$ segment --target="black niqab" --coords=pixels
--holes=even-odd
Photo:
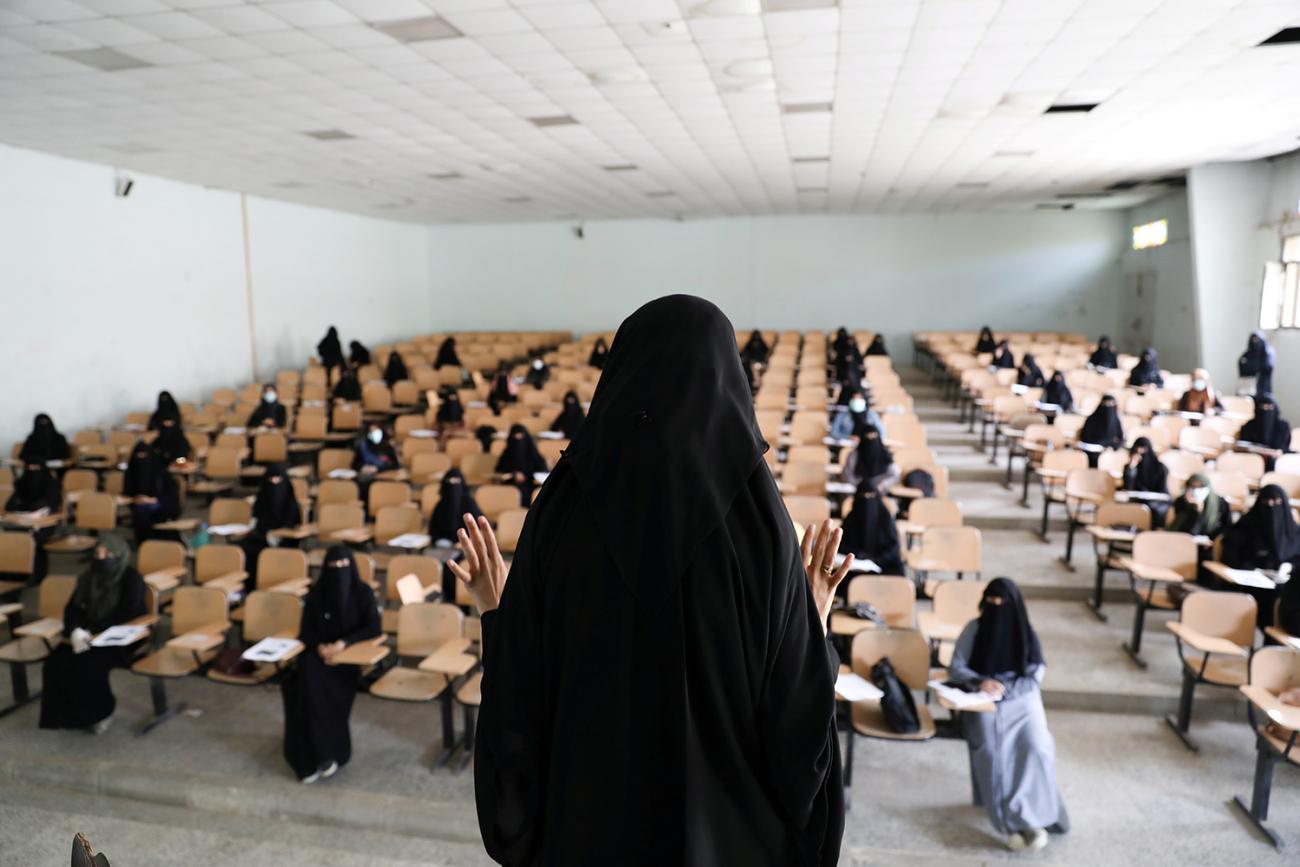
[[[453,468],[444,475],[439,485],[439,498],[432,512],[429,525],[429,534],[434,541],[443,540],[456,541],[457,531],[463,528],[463,516],[468,513],[476,518],[482,516],[482,511],[472,496],[460,470]]]
[[[1006,341],[1002,341],[997,346],[990,364],[995,368],[1000,369],[1011,369],[1017,367],[1014,355]]]
[[[434,364],[435,369],[440,369],[444,366],[449,366],[458,367],[462,366],[457,351],[455,338],[449,336],[442,341],[437,352]]]
[[[981,328],[975,349],[975,353],[980,354],[994,352],[997,347],[997,343],[991,330],[987,325]]]
[[[883,336],[877,333],[873,338],[866,351],[866,356],[884,356],[888,357],[888,353]]]
[[[20,451],[19,459],[25,463],[32,462],[44,463],[53,460],[68,460],[71,453],[66,437],[58,431],[49,415],[42,413],[35,416],[32,430]]]
[[[1045,404],[1059,406],[1062,412],[1070,412],[1073,408],[1073,396],[1066,382],[1064,374],[1060,371],[1056,371],[1048,381],[1044,388],[1040,401]]]
[[[53,513],[60,511],[62,503],[61,483],[57,476],[42,463],[28,463],[15,481],[13,490],[4,507],[7,512],[33,512],[46,507]]]
[[[545,472],[549,469],[546,461],[540,454],[532,435],[524,425],[516,423],[510,427],[506,445],[498,459],[496,469],[497,473],[508,473],[521,472],[530,480],[533,473]]]
[[[1026,353],[1022,358],[1018,373],[1018,384],[1030,388],[1040,388],[1045,386],[1045,378],[1034,357],[1031,353]]]
[[[1118,366],[1118,356],[1111,346],[1110,339],[1104,335],[1099,338],[1097,347],[1089,358],[1089,364],[1099,369],[1112,369]]]
[[[1135,467],[1126,467],[1124,471],[1124,490],[1159,493],[1168,493],[1168,469],[1158,458],[1148,437],[1140,437],[1132,444],[1132,453],[1142,452],[1138,462]]]
[[[1163,386],[1163,378],[1159,367],[1158,354],[1154,348],[1148,347],[1142,354],[1136,366],[1131,370],[1129,378],[1129,385],[1136,386],[1154,385],[1158,387]]]
[[[328,369],[335,367],[342,366],[344,361],[342,347],[335,327],[330,326],[325,336],[317,345],[317,354],[323,366]]]
[[[604,338],[597,338],[588,359],[588,365],[602,370],[608,354],[608,349]]]
[[[861,479],[866,480],[874,478],[887,472],[893,461],[892,453],[886,445],[880,432],[874,425],[867,424],[860,437],[856,454],[856,472]]]
[[[585,417],[581,404],[575,391],[570,390],[564,396],[562,409],[551,424],[550,430],[562,432],[566,438],[570,439],[574,438]]]
[[[409,372],[406,365],[399,352],[395,350],[390,353],[384,373],[383,378],[390,388],[398,382],[405,380],[409,378]]]
[[[332,392],[332,397],[337,400],[356,402],[362,400],[362,390],[359,380],[355,371],[349,368],[343,368]]]
[[[1295,522],[1286,493],[1280,486],[1270,484],[1261,488],[1251,509],[1226,530],[1223,536],[1222,562],[1233,568],[1246,568],[1275,569],[1300,554],[1300,529]],[[1270,500],[1277,500],[1277,505],[1269,505]]]
[[[749,363],[766,364],[770,350],[760,331],[754,329],[741,352],[742,358]]]
[[[178,427],[181,422],[181,414],[177,403],[169,391],[164,390],[159,393],[155,410],[151,415],[148,424],[148,430],[160,430],[165,421],[171,421]]]
[[[178,423],[164,423],[159,429],[158,434],[152,444],[165,464],[169,464],[179,459],[189,457],[191,450],[191,446],[181,429]]]
[[[447,424],[456,424],[464,421],[464,408],[456,391],[449,391],[444,394],[436,414],[436,422]]]
[[[1044,661],[1039,640],[1030,622],[1024,602],[1017,585],[1010,578],[1000,577],[992,580],[986,588],[981,601],[979,623],[968,665],[972,670],[989,678],[1010,673],[1017,677],[1026,676],[1033,666],[1042,665]],[[990,598],[1001,598],[1001,604],[991,604]]]
[[[1238,438],[1243,441],[1285,451],[1289,450],[1291,438],[1291,428],[1288,422],[1281,418],[1277,404],[1272,395],[1255,395],[1254,416],[1241,427]]]
[[[371,363],[371,354],[368,349],[360,341],[354,340],[350,342],[350,362],[353,366],[360,367]]]
[[[1080,430],[1078,441],[1110,448],[1117,448],[1123,444],[1124,436],[1117,405],[1113,398],[1108,397],[1103,399],[1096,409],[1085,421]]]
[[[258,531],[264,533],[270,530],[296,527],[301,524],[301,509],[285,464],[281,462],[273,462],[267,466],[253,506],[253,516],[256,520]]]
[[[1238,366],[1240,376],[1257,376],[1265,372],[1272,371],[1275,366],[1276,351],[1267,341],[1262,331],[1256,330],[1251,333],[1246,351],[1239,359]]]

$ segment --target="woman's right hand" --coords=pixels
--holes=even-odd
[[[990,695],[996,699],[1000,699],[1004,697],[1006,693],[1006,688],[1004,684],[997,680],[989,678],[980,681],[980,691]]]
[[[809,525],[805,530],[801,546],[802,561],[813,595],[824,634],[828,631],[828,620],[834,601],[836,588],[847,574],[854,561],[854,555],[848,554],[838,569],[833,566],[835,556],[838,551],[842,535],[842,529],[832,529],[830,520],[826,519],[819,525]]]
[[[464,584],[480,614],[497,609],[507,576],[506,568],[491,526],[486,517],[479,517],[476,521],[472,515],[467,514],[462,517],[466,528],[458,531],[458,539],[465,556],[462,564],[449,559],[448,566],[460,581]]]

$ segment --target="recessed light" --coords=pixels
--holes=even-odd
[[[302,134],[323,141],[332,141],[356,139],[356,136],[341,130],[334,129],[322,129],[324,130],[307,131]]]
[[[725,75],[739,77],[763,77],[772,75],[774,68],[772,60],[768,58],[751,58],[733,61],[724,68]]]
[[[806,113],[820,113],[824,112],[828,113],[832,111],[834,105],[830,102],[818,102],[816,103],[802,103],[784,104],[781,106],[782,112],[787,114]]]
[[[578,123],[576,119],[569,115],[557,115],[553,116],[549,116],[531,117],[527,119],[537,127],[550,127],[557,126],[574,125]]]
[[[100,48],[84,49],[51,52],[52,54],[104,71],[118,71],[151,67],[155,65],[111,48],[101,47]]]
[[[630,164],[620,164],[601,166],[605,171],[614,172],[632,171],[637,169],[637,165]]]
[[[1086,113],[1091,111],[1097,107],[1100,103],[1065,103],[1050,105],[1043,113]]]
[[[463,175],[457,172],[449,171],[450,172],[430,173],[429,177],[436,180],[453,180],[463,178]]]
[[[411,43],[463,37],[463,33],[446,19],[441,16],[434,15],[415,18],[384,22],[370,22],[371,27],[403,43]]]
[[[793,157],[791,161],[796,164],[806,164],[825,163],[830,161],[830,156],[803,156],[801,157]]]
[[[1281,30],[1259,43],[1259,47],[1271,45],[1290,44],[1300,43],[1300,27],[1288,27]]]
[[[759,15],[763,10],[762,0],[709,0],[689,8],[688,17],[720,17],[744,15]]]

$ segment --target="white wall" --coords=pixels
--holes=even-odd
[[[1200,357],[1192,267],[1192,253],[1186,192],[1181,189],[1127,211],[1124,242],[1129,247],[1124,255],[1125,288],[1122,292],[1118,344],[1122,350],[1136,354],[1150,344],[1158,350],[1162,366],[1173,371],[1188,371],[1196,366]],[[1131,250],[1131,227],[1160,219],[1168,220],[1168,241],[1162,246],[1140,251]]]
[[[1270,173],[1265,210],[1261,217],[1266,226],[1264,243],[1265,253],[1262,261],[1277,260],[1280,255],[1282,238],[1286,236],[1300,234],[1300,154],[1269,163]],[[1300,370],[1300,329],[1284,329],[1269,333],[1269,338],[1277,352],[1277,364],[1274,380],[1274,390],[1282,410],[1293,424],[1300,424],[1300,376],[1295,372]],[[1255,291],[1256,305],[1258,305],[1259,289],[1258,284]],[[1259,321],[1257,308],[1253,325]],[[1262,263],[1258,274],[1262,280]]]
[[[430,229],[431,277],[442,307],[439,328],[566,328],[579,331],[611,329],[645,300],[675,292],[695,293],[717,302],[739,327],[831,328],[841,324],[885,331],[896,356],[908,357],[907,336],[917,328],[973,328],[986,322],[996,329],[1078,330],[1092,334],[1116,330],[1125,216],[1115,210],[923,216],[815,216],[735,218],[680,222],[647,220],[587,223],[582,241],[574,235],[572,223],[436,226]]]
[[[5,371],[0,447],[25,436],[36,412],[48,411],[67,434],[87,425],[117,421],[127,410],[151,408],[157,391],[168,387],[180,400],[205,398],[212,388],[248,382],[253,376],[239,195],[140,175],[129,198],[113,197],[113,169],[0,145],[0,314],[6,326],[0,344],[0,368]],[[337,324],[344,339],[382,342],[433,329],[426,228],[248,198],[259,372],[264,378],[282,366],[303,364],[328,323]]]

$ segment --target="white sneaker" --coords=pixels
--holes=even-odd
[[[111,726],[114,718],[112,714],[93,724],[91,728],[92,733],[96,735],[103,735]]]
[[[319,771],[320,776],[326,778],[332,777],[339,769],[338,763],[331,761],[330,763]]]
[[[1049,836],[1046,830],[1036,828],[1029,832],[1027,848],[1033,851],[1040,851],[1048,845]]]
[[[1027,840],[1026,836],[1018,832],[1014,832],[1008,835],[1007,842],[1007,847],[1013,851],[1022,851],[1028,848],[1029,844],[1029,840]]]
[[[311,784],[317,781],[321,777],[321,773],[319,770],[313,773],[308,776],[301,779],[300,782],[303,784]]]

